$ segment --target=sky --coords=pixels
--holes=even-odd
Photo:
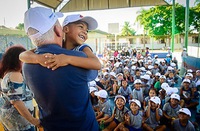
[[[124,24],[125,21],[128,21],[133,28],[137,28],[137,24],[135,24],[135,20],[138,14],[137,13],[140,9],[141,11],[141,7],[136,7],[132,8],[128,8],[118,9],[107,10],[99,11],[101,10],[93,11],[89,11],[70,13],[65,13],[64,16],[66,16],[70,14],[76,14],[78,13],[84,16],[91,16],[97,20],[98,22],[98,29],[102,30],[103,31],[108,32],[108,23],[119,23],[119,28],[121,29]],[[3,25],[7,27],[15,28],[19,23],[23,23],[24,16],[24,12],[27,10],[27,0],[0,0],[0,25]],[[176,0],[177,2],[179,1],[179,3],[184,4],[185,2],[185,0]],[[34,2],[31,6],[32,7],[38,6],[39,5]],[[190,0],[191,3],[194,3],[195,0]],[[142,7],[146,9],[151,8],[149,7]],[[60,20],[61,24],[64,18]]]

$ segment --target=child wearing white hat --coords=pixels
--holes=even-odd
[[[124,123],[120,123],[115,130],[120,129],[126,130],[129,131],[142,131],[141,126],[142,126],[143,112],[140,110],[141,106],[141,105],[140,101],[139,101],[135,99],[131,99],[133,100],[129,100],[130,109],[132,109],[126,114],[125,115],[125,125]]]
[[[134,82],[133,96],[133,99],[135,99],[139,100],[142,104],[143,106],[144,97],[143,93],[143,89],[141,88],[142,84],[142,81],[140,79],[136,79]]]
[[[122,84],[118,91],[118,94],[123,96],[127,99],[126,100],[132,99],[133,95],[132,97],[132,92],[130,87],[128,86],[128,82],[126,80],[122,80]]]
[[[115,129],[119,123],[123,122],[125,121],[124,116],[125,118],[125,114],[130,110],[125,106],[126,101],[125,97],[121,95],[117,95],[116,97],[115,95],[114,103],[115,101],[115,106],[111,117],[108,120],[104,121],[104,124],[108,124],[109,122],[109,125],[102,131],[111,131]]]
[[[164,115],[163,120],[164,123],[162,123],[168,126],[166,127],[171,127],[171,122],[177,118],[178,118],[178,113],[176,113],[180,110],[178,109],[181,109],[181,106],[179,105],[180,97],[178,94],[172,94],[170,97],[170,101],[166,103],[165,104],[163,108],[163,117]]]
[[[160,110],[160,106],[161,102],[159,97],[155,96],[156,97],[152,97],[149,102],[147,107],[146,108],[144,112],[145,112],[145,121],[143,125],[143,129],[148,130],[165,130],[166,128],[166,126],[164,125],[159,125],[161,117],[163,116],[163,113],[161,109]]]
[[[178,115],[178,119],[174,120],[172,124],[173,130],[178,131],[195,131],[195,127],[194,126],[189,120],[191,116],[191,113],[189,109],[187,108],[181,108],[180,110],[179,108]]]
[[[97,96],[98,100],[98,104],[95,106],[94,110],[97,111],[97,115],[96,118],[98,122],[102,121],[103,120],[107,120],[111,115],[111,107],[109,101],[107,100],[108,94],[106,90],[98,90],[100,91],[96,91],[94,94]]]

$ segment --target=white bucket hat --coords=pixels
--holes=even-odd
[[[98,25],[97,21],[93,18],[89,16],[85,16],[85,17],[79,14],[72,14],[74,15],[70,15],[65,18],[62,25],[63,27],[69,24],[70,23],[72,23],[78,21],[82,21],[87,23],[88,25],[88,30],[93,30],[97,28],[98,26]]]
[[[41,7],[34,7],[29,9],[25,12],[24,21],[24,28],[26,33],[27,33],[29,28],[33,28],[37,30],[38,32],[35,34],[29,35],[30,38],[37,38],[41,36],[51,29],[51,27],[55,24],[59,17],[61,17],[64,15],[60,12],[56,12],[56,13],[52,11],[52,9]]]

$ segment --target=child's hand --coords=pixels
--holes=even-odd
[[[43,54],[39,54],[37,58],[36,58],[39,64],[44,67],[48,67],[47,66],[45,63],[45,60],[46,62],[48,58],[44,57],[47,55],[48,56],[53,54],[47,53]]]
[[[46,55],[45,57],[49,59],[46,61],[45,60],[45,64],[47,64],[47,68],[52,68],[50,69],[54,70],[61,66],[65,66],[69,64],[68,62],[67,64],[67,57],[66,59],[67,56],[63,54],[58,54],[60,55]]]
[[[151,104],[149,99],[148,103],[148,107],[151,107]]]
[[[128,122],[130,121],[130,116],[127,114],[125,114],[125,121]]]
[[[158,104],[156,109],[159,109],[160,108],[160,104]]]

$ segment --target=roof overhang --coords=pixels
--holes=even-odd
[[[81,11],[96,10],[112,9],[121,8],[134,7],[149,6],[166,5],[167,5],[167,1],[166,3],[165,0],[69,0],[67,4],[64,5],[60,11],[64,13],[67,12]]]
[[[61,5],[59,12],[60,11],[64,13],[69,12],[81,11],[96,10],[112,9],[121,8],[134,7],[151,6],[164,5],[168,5],[168,0],[31,0],[33,1],[45,6],[46,6],[55,10]]]

